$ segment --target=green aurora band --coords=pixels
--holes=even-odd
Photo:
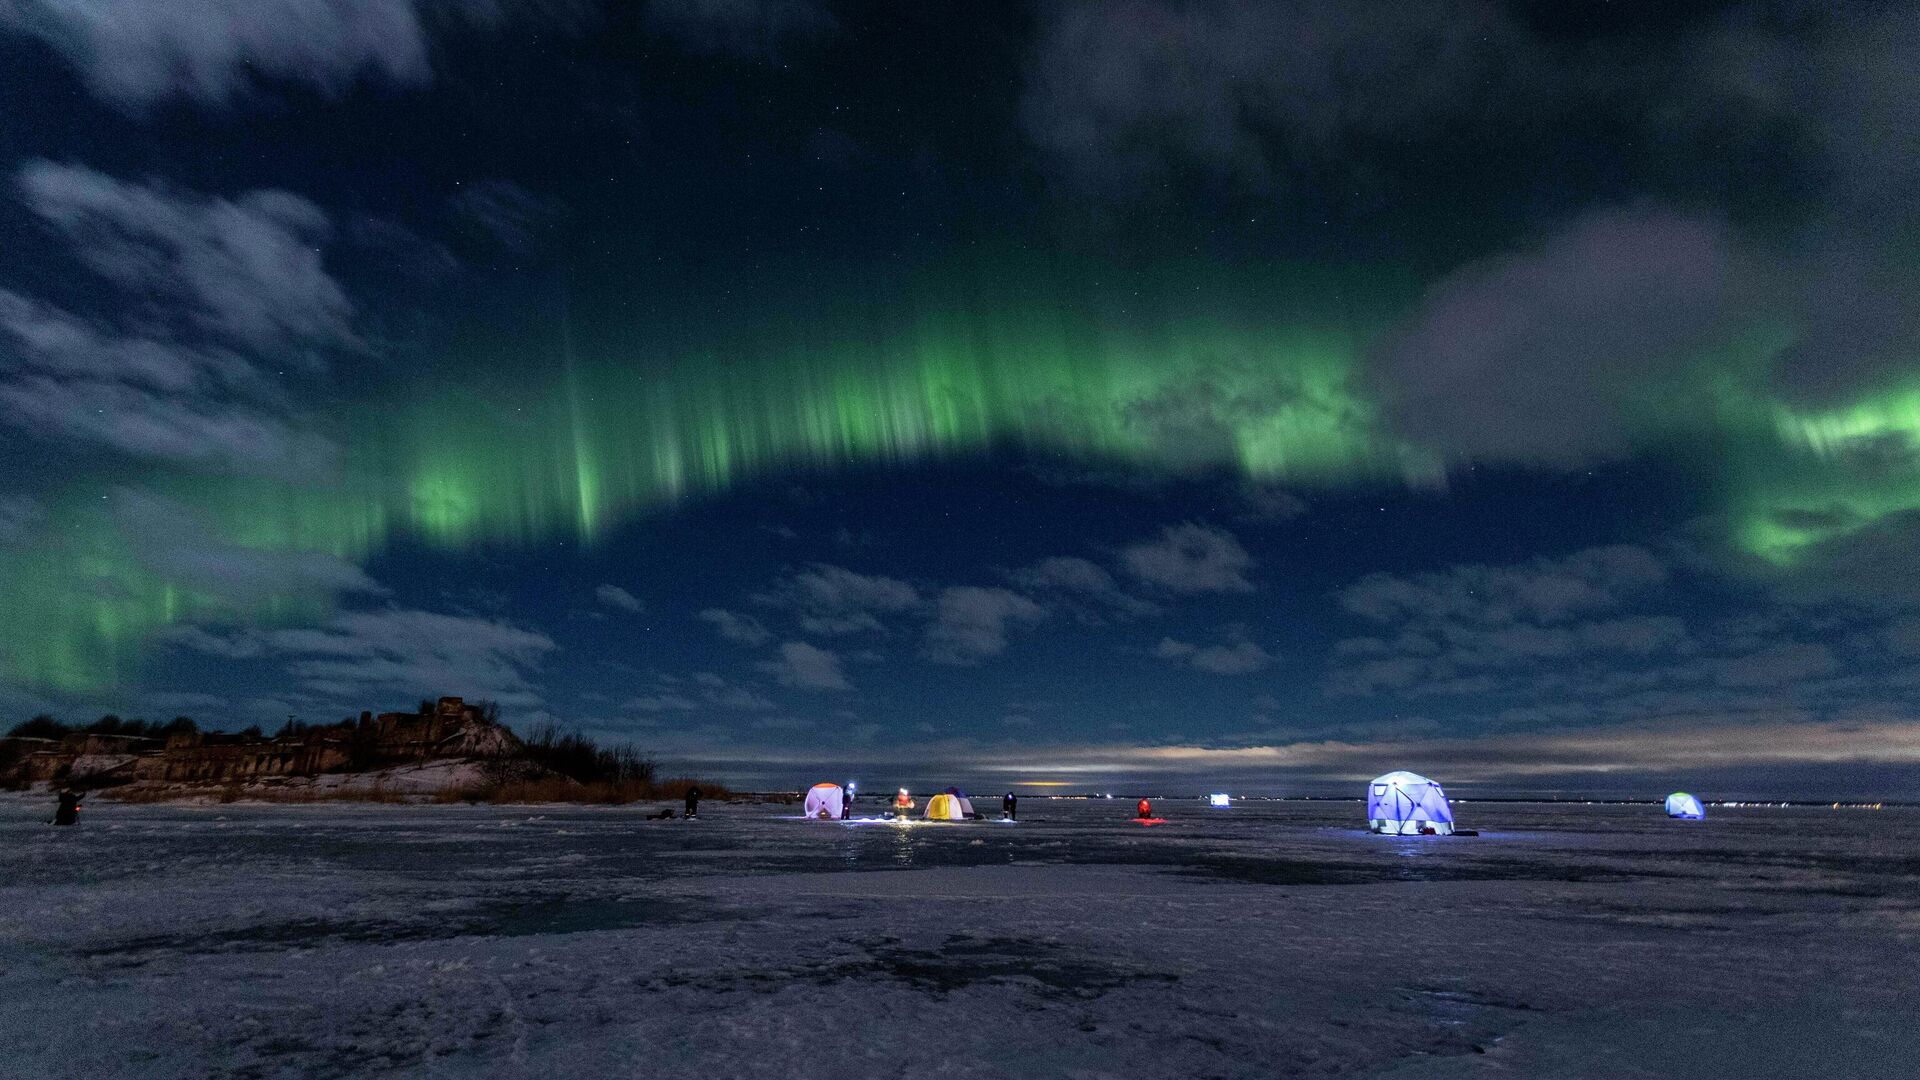
[[[1781,568],[1793,569],[1816,557],[1822,546],[1842,541],[1894,515],[1920,510],[1920,384],[1865,396],[1838,407],[1809,411],[1776,404],[1771,409],[1776,452],[1735,461],[1732,511],[1736,546]]]
[[[839,340],[844,321],[830,311],[795,320],[772,341],[587,346],[576,360],[569,337],[545,364],[501,363],[508,375],[405,386],[347,410],[338,475],[317,483],[157,473],[140,483],[192,519],[196,548],[245,553],[313,553],[360,565],[399,540],[454,552],[484,544],[535,545],[563,537],[592,546],[638,515],[767,475],[858,465],[902,465],[1009,448],[1162,472],[1217,468],[1306,488],[1444,484],[1447,461],[1392,434],[1362,374],[1368,342],[1407,296],[1374,305],[1375,316],[1329,321],[1242,315],[1230,301],[1204,313],[1154,317],[1068,316],[1074,304],[1005,301],[923,305],[904,325]],[[249,595],[181,569],[94,490],[53,502],[36,535],[11,552],[0,601],[12,616],[0,632],[0,665],[10,680],[75,694],[107,689],[133,676],[154,633],[176,623],[272,626],[326,617],[341,586],[324,578]],[[1721,378],[1714,402],[1666,420],[1670,430],[1719,433],[1726,516],[1736,546],[1782,569],[1887,515],[1920,507],[1920,474],[1910,453],[1920,445],[1920,388],[1891,393],[1823,412],[1790,411],[1757,390],[1768,350],[1753,348]],[[1863,452],[1893,440],[1909,453],[1892,466]]]
[[[254,478],[160,475],[143,484],[192,517],[194,545],[243,552],[308,552],[362,564],[399,538],[453,552],[488,542],[531,546],[562,536],[590,546],[639,514],[767,475],[862,464],[901,465],[1010,447],[1144,469],[1221,467],[1306,486],[1440,481],[1440,461],[1383,435],[1377,411],[1355,383],[1360,340],[1339,330],[1266,327],[1209,316],[1143,331],[1124,322],[1042,316],[985,319],[932,315],[897,333],[858,344],[678,359],[563,361],[480,389],[445,385],[354,408],[338,478],[313,485]],[[179,622],[267,624],[325,614],[337,588],[324,583],[250,597],[182,577],[146,538],[113,517],[112,500],[90,495],[59,503],[0,586],[0,604],[21,615],[0,638],[9,677],[63,691],[84,692],[115,684],[134,672],[148,636]]]

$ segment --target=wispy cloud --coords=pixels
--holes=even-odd
[[[258,189],[232,199],[205,196],[156,184],[128,183],[83,166],[42,161],[29,162],[19,173],[18,186],[30,209],[71,238],[76,255],[99,274],[146,298],[179,303],[200,325],[224,338],[256,348],[283,350],[291,346],[352,344],[351,305],[343,288],[323,267],[320,245],[330,232],[330,218],[310,201],[284,190]]]
[[[368,3],[357,0],[199,0],[159,3],[138,0],[13,0],[0,6],[0,29],[33,35],[59,51],[79,69],[96,95],[133,111],[158,99],[178,95],[217,105],[229,104],[255,89],[258,76],[298,82],[335,96],[356,80],[370,77],[396,84],[419,84],[430,76],[426,35],[415,0]]]
[[[727,54],[749,60],[773,60],[794,44],[828,37],[838,29],[838,22],[826,7],[815,0],[653,0],[645,10],[648,29],[673,39],[695,51]]]
[[[757,647],[772,639],[772,634],[759,620],[754,617],[719,608],[709,608],[698,612],[698,618],[711,625],[722,638],[746,646]]]
[[[793,611],[801,627],[810,634],[835,635],[885,631],[880,617],[912,612],[922,604],[918,590],[905,581],[881,575],[870,575],[827,564],[814,564],[782,581],[773,591],[754,597],[758,603]]]
[[[834,652],[803,642],[785,642],[777,648],[775,658],[758,664],[759,669],[771,675],[783,685],[805,689],[839,691],[852,689],[843,672],[841,657]]]
[[[621,707],[642,712],[682,712],[686,713],[762,711],[774,708],[776,703],[757,690],[736,684],[715,673],[702,672],[686,678],[661,677],[654,692],[627,699]]]
[[[962,586],[944,589],[938,597],[936,618],[927,631],[925,655],[936,662],[951,665],[969,665],[1005,652],[1010,627],[1036,624],[1045,617],[1045,610],[1030,599],[1006,589]]]
[[[1158,539],[1128,547],[1121,552],[1121,563],[1130,574],[1142,581],[1176,593],[1251,592],[1255,588],[1247,576],[1254,564],[1251,556],[1231,533],[1197,523],[1166,527]]]
[[[603,605],[625,612],[636,613],[644,611],[644,604],[625,589],[611,584],[600,584],[595,591],[596,600]]]
[[[1243,640],[1222,644],[1197,645],[1165,636],[1155,649],[1155,656],[1212,674],[1221,675],[1244,675],[1264,670],[1274,662],[1274,657],[1255,642]]]
[[[68,243],[67,252],[119,291],[104,307],[113,317],[86,317],[40,298],[0,289],[0,344],[11,361],[0,372],[0,418],[34,436],[80,441],[219,471],[311,480],[332,471],[338,448],[289,416],[289,378],[322,369],[328,350],[360,349],[346,292],[321,263],[331,223],[318,207],[287,191],[257,190],[229,199],[116,179],[86,167],[35,160],[19,170],[15,185],[26,205]],[[270,373],[258,359],[270,354],[276,370]]]
[[[1076,557],[1052,557],[1014,571],[1008,575],[1011,581],[1029,593],[1044,597],[1049,605],[1060,605],[1070,608],[1075,618],[1084,623],[1098,624],[1110,617],[1137,618],[1157,613],[1159,606],[1123,591],[1108,571],[1087,559]]]
[[[303,687],[348,711],[382,701],[412,702],[423,696],[444,693],[496,700],[503,705],[532,709],[545,703],[529,676],[557,646],[547,635],[502,621],[447,615],[412,608],[340,613],[318,627],[267,631],[245,630],[224,634],[177,630],[172,636],[179,645],[230,658],[269,657],[279,661]]]

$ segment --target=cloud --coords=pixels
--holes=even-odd
[[[1077,187],[1132,197],[1193,172],[1249,190],[1272,191],[1297,168],[1388,159],[1411,143],[1470,139],[1535,106],[1538,95],[1519,92],[1532,81],[1531,44],[1514,23],[1492,4],[1410,0],[1387,9],[1360,8],[1335,0],[1276,5],[1158,0],[1129,0],[1115,4],[1055,6],[1042,24],[1020,107],[1021,127],[1059,176]]]
[[[330,231],[330,220],[316,205],[297,195],[277,189],[254,190],[230,199],[120,181],[87,167],[39,160],[24,165],[16,181],[28,208],[72,239],[77,257],[101,275],[147,298],[184,303],[192,318],[221,337],[259,349],[281,350],[306,344],[353,344],[352,307],[342,287],[324,269],[320,248]]]
[[[541,251],[552,241],[558,227],[567,215],[567,206],[559,200],[541,196],[516,183],[499,179],[484,179],[463,184],[449,202],[450,209],[461,222],[468,224],[488,242],[510,253],[525,256]]]
[[[1829,674],[1840,666],[1831,648],[1820,643],[1783,642],[1748,655],[1715,661],[1713,665],[1715,676],[1723,685],[1739,687],[1775,687],[1801,682],[1811,677]]]
[[[529,707],[544,703],[527,676],[557,645],[546,635],[502,622],[403,609],[338,614],[321,628],[274,631],[266,635],[267,647],[276,656],[290,658],[287,667],[308,689],[348,701],[369,701],[380,695],[410,703],[424,695],[442,693],[495,700],[503,705]]]
[[[1784,574],[1775,573],[1781,591],[1790,598],[1819,600],[1838,598],[1874,605],[1920,603],[1920,578],[1910,571],[1920,557],[1920,509],[1890,513],[1876,521],[1863,521],[1838,506],[1822,525],[1835,530],[1833,535],[1798,551],[1793,566]]]
[[[1444,572],[1402,577],[1384,574],[1371,574],[1339,594],[1342,605],[1354,614],[1382,623],[1403,619],[1456,619],[1485,624],[1502,624],[1524,619],[1552,622],[1563,621],[1576,614],[1611,608],[1667,580],[1667,569],[1645,549],[1627,546],[1590,548],[1559,559],[1540,558],[1514,566],[1458,566]]]
[[[1887,648],[1894,653],[1907,656],[1920,656],[1920,618],[1909,617],[1895,621],[1883,631],[1884,641]]]
[[[329,474],[338,459],[338,448],[326,438],[245,406],[155,394],[133,386],[88,381],[68,382],[44,376],[18,375],[0,380],[0,401],[5,421],[41,439],[52,436],[104,445],[135,456],[165,459],[225,472],[264,475],[292,479],[310,479]]]
[[[762,711],[774,708],[776,704],[764,695],[750,688],[732,684],[723,677],[711,672],[701,672],[687,679],[663,679],[654,693],[630,698],[621,707],[642,712]]]
[[[142,695],[142,702],[151,710],[174,712],[188,710],[210,710],[227,711],[231,705],[230,699],[221,695],[193,692],[150,691]]]
[[[811,0],[654,0],[647,6],[646,23],[649,30],[671,38],[692,51],[723,54],[751,60],[777,59],[786,46],[827,38],[839,28],[836,18],[821,4]]]
[[[1457,566],[1443,572],[1406,576],[1371,574],[1339,593],[1340,604],[1348,611],[1383,627],[1382,635],[1338,641],[1327,679],[1328,693],[1367,695],[1383,691],[1412,695],[1479,695],[1543,690],[1541,678],[1566,677],[1599,661],[1639,663],[1682,655],[1696,648],[1682,620],[1666,614],[1618,613],[1622,607],[1655,597],[1668,578],[1666,566],[1642,548],[1612,545],[1510,566]],[[1560,676],[1543,675],[1542,664],[1557,663]],[[1572,692],[1561,684],[1562,697]]]
[[[1308,511],[1309,505],[1305,500],[1292,492],[1274,485],[1250,481],[1242,486],[1240,494],[1247,508],[1242,517],[1248,520],[1267,522],[1284,522],[1299,517]]]
[[[1218,675],[1242,675],[1264,670],[1274,662],[1274,657],[1255,643],[1243,640],[1231,643],[1200,646],[1165,636],[1155,650],[1154,656],[1189,666],[1201,671]]]
[[[16,178],[25,204],[70,242],[74,256],[122,290],[106,304],[127,330],[13,291],[0,290],[0,348],[10,362],[0,368],[0,418],[36,437],[74,440],[217,471],[309,480],[330,474],[339,453],[332,441],[287,419],[287,379],[265,373],[245,353],[270,354],[278,369],[313,370],[323,349],[358,347],[346,294],[322,267],[318,249],[327,236],[327,220],[317,207],[283,191],[254,191],[232,201],[119,181],[87,168],[39,161],[25,165]]]
[[[752,647],[757,647],[771,640],[772,634],[761,622],[753,617],[718,608],[708,608],[698,613],[698,618],[712,625],[720,636],[727,640]]]
[[[1122,565],[1133,577],[1176,593],[1229,592],[1251,592],[1255,588],[1245,575],[1253,565],[1252,559],[1234,536],[1226,531],[1191,523],[1164,528],[1160,540],[1127,547],[1121,554]]]
[[[779,585],[773,592],[754,597],[760,603],[797,611],[801,627],[812,634],[833,635],[884,631],[878,616],[906,613],[918,607],[921,601],[917,590],[906,582],[883,576],[861,574],[838,566],[814,564]]]
[[[1070,605],[1082,622],[1100,623],[1102,614],[1109,613],[1130,618],[1153,614],[1159,610],[1156,605],[1123,592],[1105,569],[1086,559],[1074,557],[1054,557],[1045,559],[1009,574],[1010,580],[1029,592],[1045,596],[1051,601]]]
[[[18,292],[0,288],[0,330],[10,340],[17,363],[53,376],[130,384],[159,392],[182,392],[211,385],[256,390],[264,385],[257,372],[240,356],[222,349],[202,349],[155,337],[124,334]]]
[[[1445,736],[1422,718],[1330,738],[1279,731],[1224,741],[1174,740],[1153,744],[1040,742],[1025,734],[988,740],[923,740],[863,749],[858,756],[860,772],[950,766],[1016,783],[1042,777],[1095,790],[1132,779],[1226,777],[1258,790],[1319,791],[1353,797],[1392,763],[1412,763],[1456,789],[1494,793],[1603,792],[1649,798],[1683,784],[1730,798],[1797,796],[1890,797],[1913,791],[1912,766],[1920,763],[1920,729],[1903,717],[1866,716],[1832,721],[1742,713],[1654,720],[1593,729],[1505,732],[1496,737]],[[776,765],[769,775],[784,775],[817,760],[817,750],[788,744],[721,751],[711,759],[744,765]]]
[[[1502,460],[1569,466],[1636,450],[1635,410],[1659,377],[1681,371],[1712,347],[1727,343],[1752,305],[1745,299],[1734,241],[1713,221],[1658,211],[1606,211],[1587,216],[1528,250],[1467,265],[1434,285],[1411,317],[1389,340],[1378,357],[1381,388],[1398,430],[1421,444],[1456,458]]]
[[[156,640],[204,654],[229,659],[250,659],[265,655],[267,643],[257,631],[236,631],[225,634],[214,634],[201,627],[189,624],[177,624],[163,629],[156,634]]]
[[[1030,599],[1006,589],[962,586],[944,589],[938,598],[936,619],[928,629],[924,653],[928,658],[942,664],[969,665],[1004,652],[1010,626],[1037,624],[1045,615],[1044,609]]]
[[[1382,762],[1420,760],[1432,774],[1449,783],[1485,783],[1511,789],[1529,779],[1547,777],[1605,779],[1625,774],[1627,785],[1646,777],[1713,769],[1769,770],[1819,764],[1920,764],[1920,730],[1905,720],[1809,721],[1736,715],[1643,722],[1590,730],[1504,734],[1496,738],[1406,738],[1359,741],[1307,739],[1249,745],[1150,745],[1027,747],[997,753],[982,749],[973,759],[983,771],[1019,775],[1214,774],[1229,770],[1249,770],[1264,776],[1296,774],[1361,783],[1380,772]],[[1778,778],[1746,780],[1747,790],[1763,789]]]
[[[1787,144],[1812,150],[1820,159],[1819,178],[1830,187],[1824,193],[1851,210],[1882,210],[1912,197],[1920,169],[1906,149],[1920,133],[1920,106],[1907,90],[1912,54],[1920,45],[1920,13],[1904,4],[1834,6],[1807,2],[1740,5],[1712,23],[1685,50],[1685,62],[1673,87],[1674,100],[1655,116],[1671,134],[1742,152],[1757,144]]]
[[[111,516],[129,552],[145,569],[176,585],[248,606],[275,596],[298,595],[332,597],[339,593],[383,596],[387,590],[353,563],[319,551],[247,547],[231,542],[184,505],[152,493],[124,487],[112,490],[109,502]]]
[[[610,584],[600,584],[595,591],[596,600],[603,605],[631,613],[637,613],[644,610],[643,603],[623,588]]]
[[[0,495],[0,548],[22,542],[39,524],[46,516],[45,507],[37,498],[24,495]]]
[[[401,85],[418,85],[430,77],[426,38],[419,7],[413,0],[197,0],[155,3],[144,0],[13,0],[0,6],[0,28],[38,37],[79,69],[95,95],[129,110],[138,110],[163,97],[180,96],[226,106],[252,91],[260,77],[301,83],[335,97],[356,81],[370,77]]]
[[[1451,461],[1488,460],[1571,468],[1660,448],[1712,424],[1729,391],[1844,406],[1906,374],[1920,345],[1920,295],[1905,242],[1920,204],[1920,95],[1911,94],[1911,57],[1920,46],[1920,16],[1910,4],[1741,3],[1675,17],[1655,35],[1637,20],[1597,21],[1571,36],[1549,31],[1503,4],[1470,0],[1413,0],[1383,12],[1329,0],[1280,5],[1211,0],[1125,0],[1107,5],[1056,5],[1043,12],[1020,107],[1020,126],[1053,176],[1075,195],[1218,205],[1223,194],[1306,229],[1321,221],[1347,234],[1379,226],[1383,243],[1418,225],[1392,208],[1443,205],[1524,235],[1444,276],[1371,356],[1387,429]],[[1199,447],[1222,438],[1213,411],[1240,407],[1225,380],[1157,403],[1146,424],[1190,436],[1161,441]],[[1556,197],[1540,199],[1538,176],[1554,175]],[[1473,170],[1475,185],[1448,183]]]
[[[840,657],[835,653],[804,642],[793,641],[781,644],[777,650],[777,659],[759,663],[758,667],[774,677],[783,685],[806,689],[829,690],[847,690],[851,688],[843,673]]]
[[[345,709],[376,707],[383,701],[410,704],[424,696],[451,694],[477,699],[490,699],[507,706],[536,707],[544,702],[527,677],[557,646],[547,635],[500,621],[440,614],[416,609],[390,609],[340,613],[318,627],[264,631],[241,630],[222,635],[191,627],[173,627],[163,637],[186,648],[232,659],[267,657],[281,660],[306,689]]]

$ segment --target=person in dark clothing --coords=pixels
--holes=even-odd
[[[1017,820],[1017,799],[1014,793],[1010,791],[1003,796],[1003,817],[1007,820]]]
[[[68,826],[76,824],[81,794],[69,789],[64,789],[58,793],[55,817],[50,822],[55,825]]]
[[[684,817],[690,819],[697,817],[698,802],[703,792],[695,785],[688,788],[685,795],[685,804]]]

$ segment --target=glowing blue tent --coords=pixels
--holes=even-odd
[[[1377,778],[1370,784],[1368,799],[1369,826],[1372,832],[1402,835],[1432,833],[1445,835],[1454,832],[1452,813],[1443,790],[1437,782],[1411,772],[1395,771]]]
[[[1702,804],[1695,796],[1685,792],[1677,792],[1668,796],[1665,803],[1666,814],[1670,817],[1691,820],[1703,820],[1704,812]]]
[[[1210,795],[1210,805],[1213,807],[1226,808],[1231,806],[1231,799],[1229,794],[1225,793],[1214,793]]]

